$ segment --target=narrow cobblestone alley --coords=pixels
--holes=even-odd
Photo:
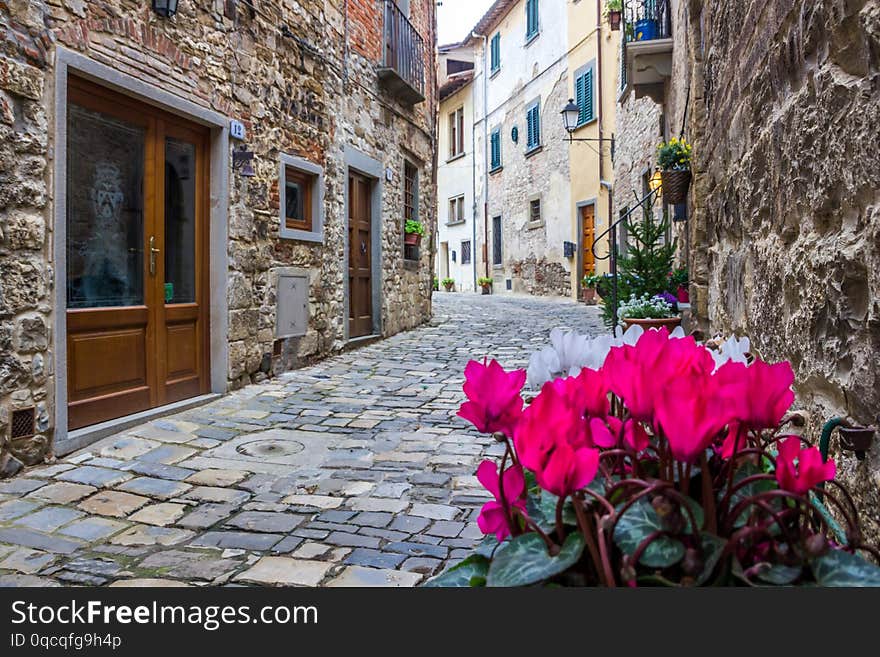
[[[207,584],[306,585],[415,585],[465,554],[482,537],[474,521],[485,496],[473,475],[480,458],[496,451],[493,441],[477,434],[454,415],[462,399],[463,367],[470,358],[495,357],[506,367],[524,366],[531,352],[546,344],[549,330],[560,325],[591,334],[602,330],[597,309],[565,301],[514,297],[435,293],[434,319],[430,324],[233,393],[213,403],[149,423],[105,439],[83,451],[0,484],[0,585],[160,585]]]

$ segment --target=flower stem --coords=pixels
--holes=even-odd
[[[710,473],[708,459],[704,451],[701,458],[702,486],[703,507],[705,511],[705,527],[707,531],[713,534],[717,533],[717,525],[716,508],[712,483]]]
[[[574,507],[579,527],[584,538],[600,583],[607,586],[611,586],[603,573],[602,560],[600,555],[586,515],[583,506],[583,497],[574,499]]]

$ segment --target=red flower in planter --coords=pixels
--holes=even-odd
[[[814,446],[802,448],[800,439],[796,436],[788,436],[779,443],[778,454],[776,466],[776,478],[781,489],[800,495],[804,495],[816,485],[834,478],[836,474],[836,467],[833,461],[823,462],[821,454],[818,448]]]
[[[515,427],[521,416],[523,403],[520,394],[526,378],[526,370],[515,370],[507,373],[495,359],[487,364],[471,360],[466,367],[463,389],[469,401],[462,404],[458,412],[459,416],[473,423],[478,430],[484,433],[500,432],[509,437],[513,436]]]
[[[477,470],[476,475],[481,484],[495,497],[495,501],[490,501],[483,505],[477,520],[478,526],[484,534],[494,534],[499,542],[503,540],[511,533],[509,517],[504,510],[504,499],[509,510],[515,508],[525,513],[525,481],[522,469],[518,464],[510,467],[503,473],[503,499],[501,492],[501,483],[496,464],[490,460],[483,460]]]
[[[747,429],[758,431],[777,427],[794,400],[794,392],[790,389],[795,377],[789,362],[782,362],[771,365],[756,359],[751,365],[729,361],[719,368],[714,376],[722,385],[722,394],[734,408],[734,415]]]

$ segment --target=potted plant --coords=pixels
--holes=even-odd
[[[425,233],[424,227],[422,223],[418,221],[410,219],[407,219],[405,223],[405,244],[415,246],[419,246],[422,238]]]
[[[630,326],[639,325],[646,329],[665,327],[671,330],[680,324],[680,317],[676,314],[673,303],[669,300],[675,301],[674,297],[665,292],[658,295],[644,295],[640,297],[631,296],[629,300],[621,304],[619,310],[619,315],[627,330]]]
[[[447,292],[451,292],[453,290],[455,282],[453,278],[445,277],[447,278],[443,278],[441,282]]]
[[[675,296],[676,300],[679,304],[685,304],[689,303],[688,278],[688,269],[683,267],[672,271],[669,276],[669,284],[668,291]]]
[[[660,144],[657,151],[658,165],[661,171],[661,179],[662,193],[666,202],[674,205],[686,202],[687,195],[691,179],[691,172],[690,167],[691,163],[692,147],[685,140],[674,137],[668,141]]]
[[[488,277],[480,277],[477,279],[477,283],[482,289],[482,294],[487,295],[491,293],[493,283],[493,279]]]
[[[582,280],[582,293],[584,302],[589,305],[595,305],[597,301],[597,288],[602,280],[603,277],[593,273],[584,276]]]
[[[622,0],[607,0],[605,7],[605,12],[610,24],[611,30],[616,31],[620,29],[622,10]]]
[[[438,276],[434,275],[433,278],[433,282],[432,289],[435,291],[439,291],[439,280]]]
[[[836,480],[836,462],[791,429],[794,374],[790,362],[767,363],[757,358],[750,364],[725,359],[716,367],[720,354],[693,340],[664,330],[634,330],[614,345],[604,340],[604,351],[572,372],[551,372],[552,385],[542,384],[539,393],[525,405],[522,388],[533,376],[535,353],[527,370],[506,370],[496,361],[470,361],[464,371],[466,398],[457,415],[500,443],[497,459],[483,459],[474,473],[489,495],[476,520],[485,540],[470,556],[428,582],[427,586],[490,587],[519,586],[684,587],[717,586],[880,586],[880,552],[860,526],[859,511],[845,485]],[[570,333],[554,349],[571,359],[572,346],[592,341]],[[560,370],[558,355],[551,368]]]

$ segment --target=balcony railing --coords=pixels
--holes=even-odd
[[[415,28],[393,0],[384,0],[383,57],[379,70],[380,77],[392,92],[405,102],[414,104],[425,100],[425,50],[424,41]]]
[[[624,10],[624,17],[626,41],[648,41],[660,39],[667,39],[672,37],[671,9],[669,0],[626,0]]]

